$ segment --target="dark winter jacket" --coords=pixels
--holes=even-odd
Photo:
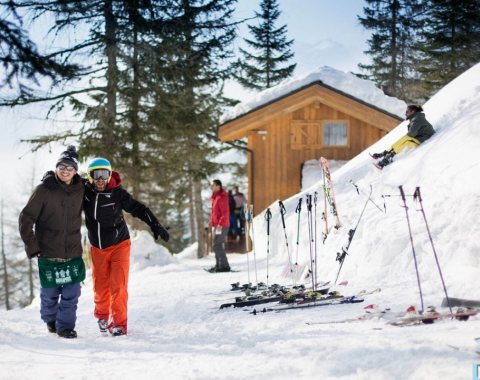
[[[416,139],[421,143],[425,141],[431,137],[435,132],[431,124],[427,121],[423,112],[416,112],[411,118],[408,126],[408,130],[407,135]]]
[[[156,218],[147,207],[133,198],[121,185],[121,179],[119,173],[113,171],[112,176],[106,188],[103,192],[97,192],[92,184],[85,182],[85,192],[83,206],[85,214],[85,219],[90,243],[97,248],[104,249],[129,239],[129,231],[123,215],[123,210],[142,220],[151,227],[159,221]]]
[[[224,189],[220,189],[220,190],[212,194],[211,199],[212,208],[211,215],[210,223],[213,228],[219,225],[227,229],[230,225],[229,220],[230,217],[229,208],[228,194]]]
[[[41,184],[36,187],[27,204],[20,213],[19,220],[19,229],[21,237],[24,243],[27,256],[31,258],[39,254],[45,258],[60,258],[65,259],[81,257],[83,252],[81,244],[81,226],[82,220],[81,216],[84,187],[80,177],[76,173],[70,185],[66,185],[57,179],[54,171],[48,171],[44,177]]]

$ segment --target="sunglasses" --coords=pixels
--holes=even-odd
[[[66,170],[69,172],[71,172],[75,170],[75,167],[71,165],[68,165],[60,164],[56,167],[61,171]]]
[[[110,176],[110,171],[105,169],[96,169],[91,172],[90,175],[94,180],[108,180]]]

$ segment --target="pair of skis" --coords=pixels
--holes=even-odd
[[[309,308],[326,306],[347,304],[358,303],[364,302],[364,297],[371,294],[376,293],[382,290],[378,288],[371,291],[362,291],[354,295],[350,296],[343,296],[336,292],[330,294],[316,299],[310,299],[302,300],[289,304],[284,304],[276,305],[268,308],[258,309],[260,310],[255,309],[250,313],[255,315],[259,313],[278,312],[296,309],[302,309]]]
[[[322,170],[323,178],[324,202],[324,210],[323,217],[324,221],[323,238],[324,243],[330,231],[328,220],[329,209],[331,214],[335,217],[335,222],[334,229],[340,229],[341,225],[337,208],[334,191],[329,162],[326,158],[322,157],[320,159],[320,165]]]

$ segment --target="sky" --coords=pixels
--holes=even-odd
[[[0,364],[2,380],[22,378],[39,380],[57,378],[82,379],[222,379],[427,380],[439,378],[453,380],[473,379],[471,370],[480,365],[478,338],[480,329],[480,315],[465,322],[447,319],[428,325],[398,327],[387,323],[404,315],[410,306],[420,309],[421,303],[406,215],[408,211],[425,307],[434,306],[439,312],[446,313],[448,309],[440,306],[445,296],[433,250],[419,205],[410,195],[420,186],[426,218],[449,297],[480,300],[479,254],[480,162],[478,151],[480,140],[480,62],[443,88],[424,105],[425,114],[436,130],[434,136],[414,149],[397,154],[392,164],[379,171],[368,153],[382,151],[406,133],[406,122],[402,122],[390,133],[332,173],[337,207],[342,228],[330,231],[324,244],[317,238],[313,243],[318,249],[318,280],[331,282],[330,290],[349,296],[365,291],[381,290],[361,298],[364,302],[251,315],[253,308],[218,309],[221,304],[233,301],[240,294],[230,292],[232,283],[263,282],[291,285],[292,281],[281,274],[288,265],[288,251],[301,264],[310,265],[310,229],[307,212],[294,213],[299,199],[317,192],[321,201],[316,218],[316,237],[323,229],[323,181],[313,181],[312,186],[284,201],[286,226],[283,230],[277,201],[271,205],[270,234],[263,213],[256,217],[251,232],[256,250],[247,254],[229,254],[230,265],[240,272],[210,274],[201,269],[215,264],[212,255],[200,260],[193,258],[194,246],[174,258],[162,247],[154,243],[149,233],[141,232],[134,237],[132,245],[132,269],[130,273],[128,335],[116,338],[99,334],[93,314],[93,292],[89,274],[82,289],[76,326],[78,340],[66,340],[49,333],[39,317],[39,299],[23,310],[0,311]],[[365,211],[356,231],[339,277],[346,285],[332,285],[339,267],[334,257],[345,244],[350,229],[355,226],[365,205]],[[385,313],[362,321],[368,304]],[[407,195],[406,210],[398,197],[400,184]],[[382,207],[377,208],[367,198],[372,186],[371,200]],[[272,303],[261,307],[278,307]],[[351,181],[358,185],[358,194]]]
[[[364,1],[358,0],[279,0],[281,13],[277,26],[288,24],[288,37],[294,40],[293,48],[297,65],[294,75],[301,75],[325,65],[344,71],[356,71],[358,63],[364,60],[363,52],[366,48],[367,32],[358,24],[357,15],[362,13]],[[0,168],[5,179],[0,185],[0,198],[5,199],[6,204],[21,205],[25,203],[34,185],[38,183],[45,171],[51,170],[60,154],[66,147],[60,144],[53,144],[35,153],[31,153],[29,144],[19,142],[66,126],[74,128],[80,124],[66,111],[55,116],[54,120],[45,120],[47,105],[35,105],[12,108],[0,108],[1,127],[0,132]],[[254,11],[259,11],[258,1],[239,0],[234,18],[238,21],[253,16]],[[253,92],[245,90],[239,85],[230,80],[225,87],[225,95],[245,102],[255,96]],[[239,27],[239,34],[248,38],[248,28],[244,25]],[[242,44],[241,39],[237,39],[236,48]],[[17,208],[10,213],[17,214]],[[67,145],[76,141],[66,141]],[[42,33],[33,33],[36,37]],[[5,212],[9,216],[9,207]]]

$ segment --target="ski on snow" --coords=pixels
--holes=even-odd
[[[388,324],[401,327],[404,326],[420,325],[425,324],[431,324],[437,321],[442,320],[448,319],[452,320],[467,321],[470,317],[478,314],[480,310],[476,309],[470,309],[458,308],[454,313],[448,312],[437,312],[434,308],[430,308],[430,310],[428,310],[424,313],[415,313],[417,312],[409,313],[407,311],[407,314],[394,320],[388,322]]]
[[[288,304],[281,304],[273,306],[269,308],[265,308],[258,310],[255,309],[250,313],[255,315],[259,313],[264,313],[273,311],[277,312],[295,309],[300,309],[324,306],[347,304],[358,303],[364,302],[364,296],[379,292],[382,290],[378,288],[371,291],[361,291],[355,295],[349,296],[343,296],[337,293],[334,293],[321,298],[314,299],[308,300],[300,300],[296,302]]]
[[[303,287],[300,287],[296,289],[289,289],[282,287],[270,293],[246,296],[236,298],[235,302],[225,303],[220,305],[220,309],[231,307],[237,308],[240,307],[252,306],[260,304],[275,302],[293,302],[298,299],[305,299],[312,296],[314,298],[328,293],[330,281],[317,285],[318,289],[314,291],[308,290]]]

